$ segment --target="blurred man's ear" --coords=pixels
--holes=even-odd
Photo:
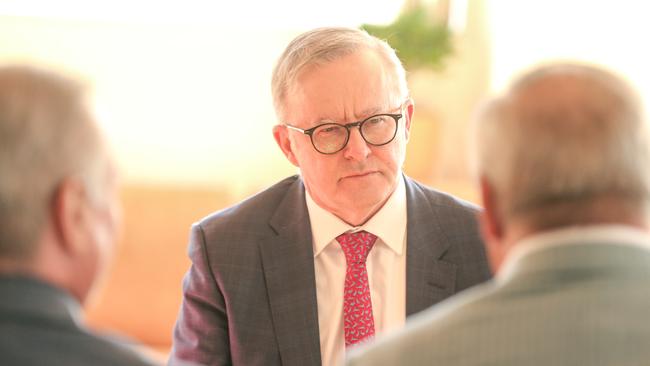
[[[59,238],[58,243],[62,252],[68,255],[74,255],[82,250],[87,240],[86,230],[88,218],[88,202],[85,189],[82,182],[77,179],[67,178],[62,181],[55,191],[52,203],[52,220],[56,234]]]
[[[67,178],[59,184],[54,195],[51,220],[56,240],[51,241],[50,249],[58,256],[58,283],[65,288],[81,303],[85,303],[93,284],[97,279],[98,267],[98,261],[101,260],[97,240],[97,212],[85,185],[80,179],[72,178]]]
[[[294,166],[299,167],[299,164],[295,156],[291,142],[289,138],[289,131],[287,127],[283,125],[276,125],[273,129],[273,134],[276,141],[278,145],[287,158]]]
[[[494,190],[486,178],[482,176],[480,180],[480,188],[481,198],[484,209],[479,215],[479,222],[481,234],[485,245],[492,271],[496,272],[500,266],[505,256],[506,250],[506,244],[504,240],[504,226],[498,205],[498,201]]]

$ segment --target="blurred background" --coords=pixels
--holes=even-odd
[[[190,224],[215,210],[222,209],[297,171],[284,158],[272,137],[271,128],[276,123],[270,92],[270,76],[275,61],[292,37],[317,26],[362,26],[395,44],[407,67],[410,87],[416,106],[405,171],[415,179],[470,200],[476,200],[468,158],[468,127],[475,106],[488,95],[503,88],[514,74],[547,60],[569,59],[604,65],[630,78],[645,97],[650,93],[650,53],[643,51],[643,35],[650,34],[650,23],[646,22],[643,2],[630,1],[411,0],[278,0],[272,1],[129,0],[95,1],[67,0],[1,0],[0,5],[0,64],[23,62],[49,67],[83,78],[93,85],[101,123],[112,141],[123,172],[124,231],[108,283],[98,301],[89,308],[89,320],[95,328],[123,333],[167,354],[171,340],[171,332],[181,300],[181,279],[190,264],[185,255]]]

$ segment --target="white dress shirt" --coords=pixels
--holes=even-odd
[[[346,268],[345,256],[336,237],[346,232],[364,230],[379,237],[366,259],[376,335],[384,331],[403,326],[405,320],[406,286],[406,242],[407,210],[404,178],[399,175],[397,187],[382,208],[362,226],[352,227],[331,213],[318,206],[307,191],[306,200],[313,238],[313,244],[322,365],[326,366],[339,364],[343,361],[345,350],[343,318],[343,297]]]

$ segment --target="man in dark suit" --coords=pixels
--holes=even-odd
[[[477,157],[484,207],[481,222],[487,248],[497,273],[493,281],[477,286],[414,317],[405,329],[380,340],[359,354],[350,356],[348,366],[414,365],[499,366],[647,365],[650,359],[650,324],[646,319],[650,303],[650,226],[648,222],[650,203],[650,152],[648,128],[639,99],[624,81],[607,71],[579,64],[555,64],[541,67],[519,79],[504,96],[495,100],[485,108],[477,125]]]
[[[272,86],[275,108],[281,123],[273,128],[274,138],[289,161],[300,169],[300,176],[290,177],[243,202],[205,218],[193,227],[188,252],[193,263],[184,280],[184,298],[174,333],[171,364],[183,359],[210,365],[331,365],[342,361],[345,350],[382,332],[401,327],[407,317],[489,277],[485,254],[478,236],[475,206],[415,182],[401,173],[415,105],[409,97],[404,70],[394,51],[384,42],[357,29],[323,28],[304,33],[291,42],[274,68]]]
[[[77,83],[51,73],[23,67],[2,67],[0,74],[0,365],[41,366],[122,365],[145,366],[154,364],[122,342],[95,334],[84,326],[80,304],[89,298],[93,286],[105,271],[119,223],[118,195],[114,166],[92,116],[84,101],[84,92]]]

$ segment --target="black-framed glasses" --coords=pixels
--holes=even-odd
[[[375,146],[381,146],[389,143],[396,137],[398,126],[398,122],[404,115],[400,114],[377,114],[360,121],[346,124],[330,123],[321,124],[306,130],[287,124],[285,125],[289,128],[310,136],[313,147],[319,152],[323,154],[333,154],[343,149],[348,144],[352,127],[358,127],[362,138],[369,144]]]

